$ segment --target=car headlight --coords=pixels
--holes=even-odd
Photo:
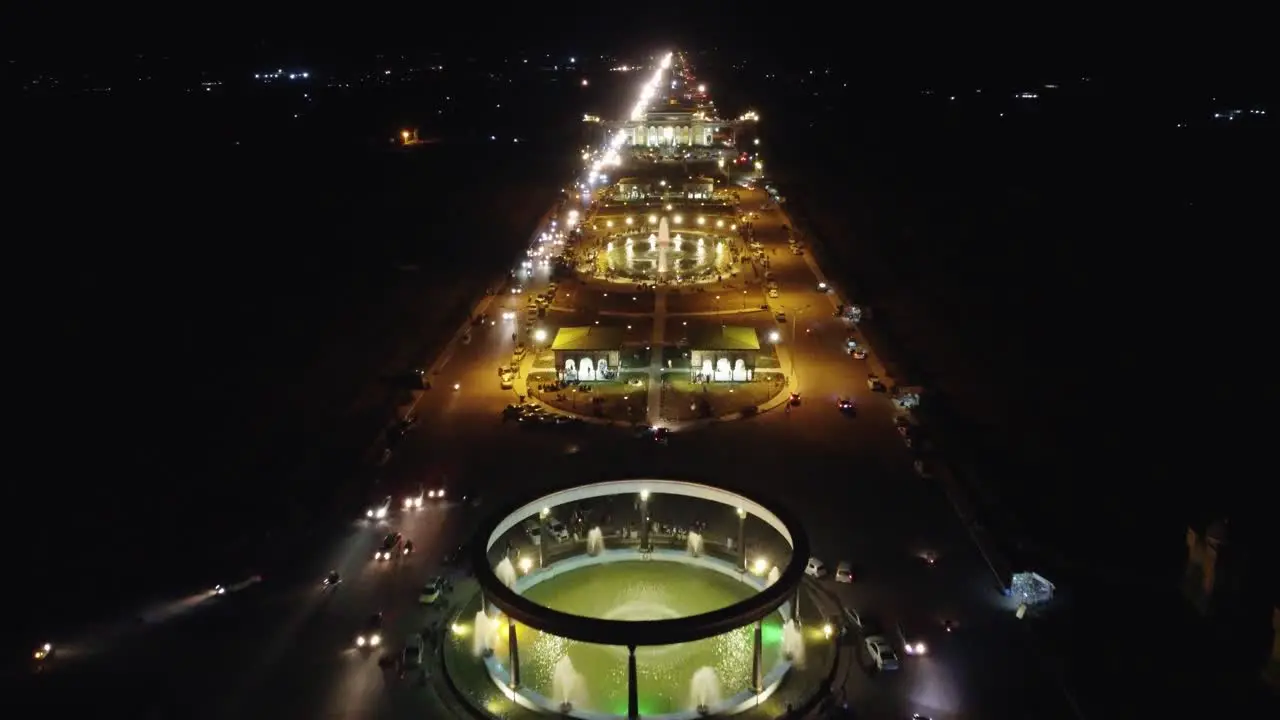
[[[925,654],[927,651],[927,646],[923,643],[916,643],[915,650],[916,654]]]
[[[370,639],[370,646],[378,646],[381,642],[381,637],[377,634],[373,634]]]
[[[365,646],[367,642],[365,636],[358,636],[356,639],[356,644],[359,648]]]
[[[371,518],[374,516],[374,510],[370,509],[366,511],[366,517]]]
[[[406,509],[410,508],[414,502],[410,499],[406,498],[403,502],[403,507]]]
[[[380,507],[376,513],[376,517],[380,518],[384,518],[387,513],[386,507]]]
[[[437,491],[437,497],[442,498],[446,497],[445,496],[445,489],[441,489]]]

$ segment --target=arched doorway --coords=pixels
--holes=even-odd
[[[564,380],[569,381],[577,381],[577,374],[575,362],[573,359],[566,359],[563,375]]]
[[[733,369],[733,380],[739,382],[746,381],[748,378],[744,360],[740,358],[735,361]]]
[[[602,380],[606,380],[609,378],[608,371],[607,358],[601,358],[597,360],[596,369],[597,379]]]
[[[586,382],[590,382],[596,380],[596,375],[593,363],[590,358],[582,358],[579,367],[579,380]]]
[[[718,381],[728,381],[732,379],[732,374],[729,361],[727,358],[721,358],[716,361],[715,380]]]
[[[702,363],[699,373],[701,376],[704,383],[712,378],[713,370],[712,360],[706,358]]]

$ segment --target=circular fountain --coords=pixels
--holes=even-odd
[[[628,236],[620,243],[608,242],[599,256],[596,271],[618,279],[645,281],[660,280],[678,280],[682,282],[694,282],[711,280],[730,271],[731,255],[727,249],[728,237],[700,230],[681,231],[672,235],[667,217],[662,217],[655,233]]]
[[[787,513],[738,494],[701,484],[666,480],[625,480],[575,487],[515,506],[480,528],[472,565],[490,611],[476,621],[486,638],[474,641],[475,655],[497,688],[509,699],[531,710],[592,720],[633,715],[674,720],[736,713],[760,703],[777,689],[794,663],[803,662],[803,639],[794,624],[786,625],[808,554],[808,541],[799,525]],[[714,556],[699,534],[691,532],[683,546],[666,549],[606,546],[595,527],[578,553],[511,580],[506,553],[490,554],[505,533],[544,509],[598,497],[633,493],[647,499],[650,493],[695,497],[736,508],[769,523],[791,548],[791,561],[765,578],[743,571],[741,564]]]

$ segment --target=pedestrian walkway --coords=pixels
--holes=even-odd
[[[652,331],[650,347],[650,358],[647,403],[647,421],[649,425],[657,426],[661,420],[663,352],[667,303],[667,294],[665,290],[655,290],[652,318]]]

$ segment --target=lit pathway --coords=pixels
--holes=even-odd
[[[662,369],[667,299],[666,289],[655,289],[652,316],[652,332],[650,346],[650,358],[648,390],[647,424],[657,426],[661,418]]]

